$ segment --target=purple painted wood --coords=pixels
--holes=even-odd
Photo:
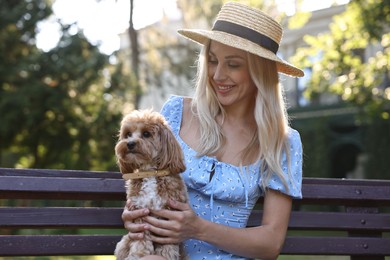
[[[92,236],[72,235],[46,235],[24,236],[6,236],[0,235],[0,255],[5,256],[48,256],[71,255],[113,255],[116,243],[120,240],[121,236],[119,235],[96,235]]]
[[[381,255],[390,255],[390,238],[360,238],[338,237],[287,237],[282,251],[283,254],[304,255],[362,255],[366,256]]]
[[[61,177],[59,178],[65,177],[88,178],[101,178],[120,179],[122,178],[120,172],[112,172],[94,171],[72,170],[67,170],[45,169],[24,169],[4,168],[0,168],[0,176],[21,176],[52,177]]]
[[[364,232],[373,231],[390,232],[390,214],[385,213],[381,214],[359,213],[333,212],[305,212],[293,211],[290,218],[289,229],[292,230],[310,230],[327,231],[325,230],[334,231],[360,231]],[[256,226],[260,225],[262,215],[262,211],[254,211],[250,217],[248,222],[248,226]]]
[[[0,235],[0,251],[2,256],[24,256],[35,255],[39,256],[60,255],[112,255],[116,244],[120,239],[121,235],[96,235],[92,236],[72,235],[67,235],[7,236]],[[332,237],[288,237],[282,250],[282,254],[293,255],[346,255],[357,254],[365,256],[372,256],[380,254],[390,254],[390,238],[383,239],[377,238],[354,238]]]
[[[64,208],[36,208],[30,207],[12,208],[0,208],[0,218],[1,228],[19,229],[60,228],[118,228],[123,229],[123,223],[121,217],[124,208],[106,208],[102,207],[84,208],[77,207],[73,208],[68,207]]]
[[[70,177],[46,177],[36,176],[32,177],[18,176],[1,176],[0,189],[0,199],[20,198],[21,199],[45,199],[49,200],[54,199],[73,199],[84,200],[88,199],[105,200],[125,200],[125,195],[124,180],[120,179],[100,178],[94,178]]]
[[[74,208],[63,208],[59,207],[49,208],[42,208],[26,207],[20,208],[6,207],[0,209],[0,219],[1,227],[17,229],[26,228],[74,228],[78,227],[91,228],[99,227],[104,228],[123,228],[123,224],[121,218],[123,208],[101,208],[103,207],[85,208],[76,207]],[[390,214],[377,214],[334,212],[305,212],[293,211],[291,215],[289,226],[289,230],[317,230],[321,231],[325,230],[336,231],[373,231],[390,232]],[[261,211],[254,211],[248,223],[248,226],[256,226],[260,225],[261,217]]]

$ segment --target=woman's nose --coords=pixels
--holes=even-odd
[[[222,64],[218,64],[215,68],[214,75],[213,74],[213,79],[216,81],[222,81],[226,79],[227,78],[227,74],[223,65]]]

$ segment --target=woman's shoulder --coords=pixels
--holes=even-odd
[[[190,110],[189,108],[191,104],[191,98],[181,96],[171,95],[164,104],[161,110],[161,113],[165,118],[168,122],[171,127],[177,132],[179,131],[180,127],[182,124],[183,117],[185,117]]]
[[[176,109],[182,107],[187,107],[191,104],[192,98],[188,97],[175,95],[171,95],[164,104],[162,110],[170,109],[171,108]]]
[[[296,142],[301,143],[301,139],[300,134],[296,129],[289,127],[288,128],[287,137],[289,142],[291,143],[291,142],[295,143]]]
[[[171,95],[164,104],[161,110],[161,113],[166,117],[173,114],[176,115],[187,115],[190,111],[191,113],[191,108],[192,98],[183,96]]]

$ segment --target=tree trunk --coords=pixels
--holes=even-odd
[[[131,64],[134,75],[136,80],[135,79],[136,84],[135,89],[135,96],[134,103],[135,109],[139,109],[139,102],[141,95],[141,90],[139,80],[139,51],[138,38],[138,34],[136,30],[134,29],[133,18],[133,11],[134,7],[133,0],[130,0],[130,14],[129,27],[128,31],[129,35],[131,52]]]

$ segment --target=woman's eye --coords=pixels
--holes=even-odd
[[[146,138],[151,137],[151,133],[147,131],[145,131],[141,134],[144,135],[142,136]]]
[[[240,64],[234,63],[228,63],[228,66],[232,68],[236,68],[240,67]]]
[[[209,55],[207,61],[208,59],[208,63],[213,64],[217,64],[218,62],[218,60],[213,55]]]

